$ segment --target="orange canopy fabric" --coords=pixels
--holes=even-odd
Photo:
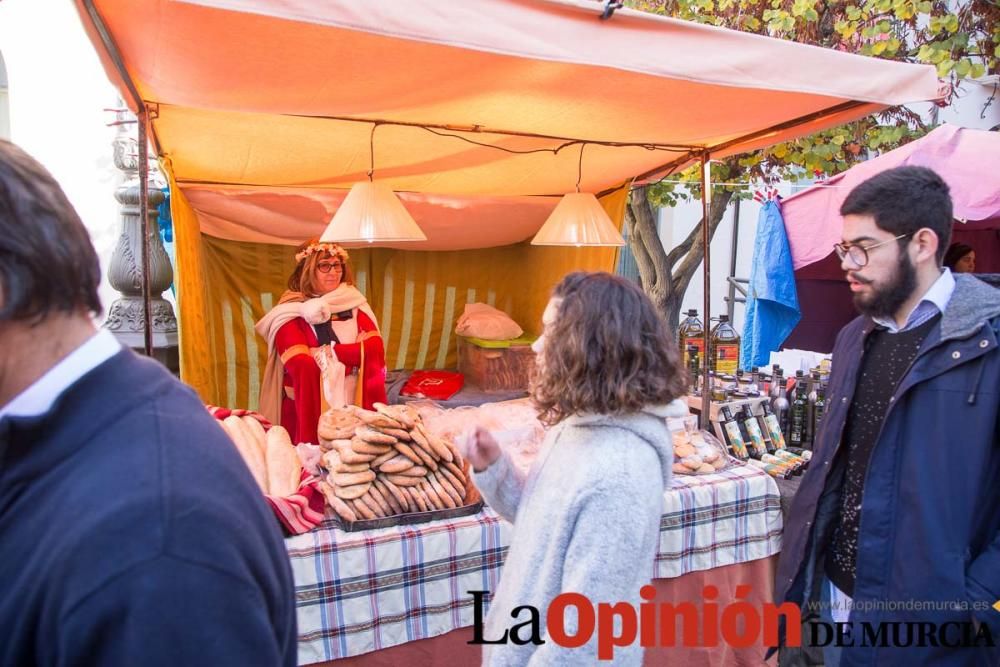
[[[535,329],[550,288],[569,270],[613,269],[615,252],[606,248],[542,248],[526,246],[563,194],[577,188],[597,193],[611,218],[621,222],[630,181],[660,177],[707,154],[724,157],[838,125],[885,108],[940,96],[933,67],[895,63],[623,10],[604,22],[600,2],[551,0],[322,0],[74,0],[108,74],[133,110],[145,110],[150,138],[171,183],[176,242],[182,376],[211,404],[254,408],[264,350],[251,325],[278,298],[291,263],[289,245],[320,235],[352,184],[366,177],[374,158],[374,179],[387,182],[401,197],[428,239],[352,253],[371,304],[380,315],[391,367],[449,366],[455,361],[452,326],[463,305],[485,298],[510,312],[527,330]]]
[[[290,243],[321,232],[342,191],[366,175],[374,142],[374,178],[388,181],[395,191],[411,193],[429,241],[407,249],[455,249],[492,246],[529,238],[541,225],[558,196],[575,188],[582,141],[588,142],[583,154],[581,190],[599,192],[691,162],[704,149],[719,158],[836,125],[890,106],[935,98],[939,93],[934,68],[886,61],[624,10],[603,22],[596,1],[480,0],[473,2],[357,0],[75,0],[110,75],[134,109],[139,98],[150,109],[152,138],[195,210],[203,230],[232,240],[263,240]],[[462,138],[515,152],[506,152],[470,143]]]

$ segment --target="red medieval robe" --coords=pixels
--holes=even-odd
[[[324,403],[321,386],[321,371],[311,351],[320,344],[313,326],[302,318],[295,318],[281,326],[275,338],[275,347],[283,366],[283,386],[281,410],[281,424],[288,430],[293,442],[318,443],[317,427]],[[356,375],[361,407],[372,410],[374,402],[386,402],[385,379],[386,373],[383,341],[374,322],[364,311],[354,308],[352,319],[331,324],[340,343],[334,343],[334,351],[339,361],[347,367],[347,374]]]

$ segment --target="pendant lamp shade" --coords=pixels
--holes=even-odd
[[[612,246],[625,246],[625,241],[593,193],[574,192],[565,194],[531,242],[532,245]]]
[[[362,181],[353,186],[333,217],[320,239],[321,242],[369,242],[425,241],[426,237],[402,203],[389,186],[383,182]]]

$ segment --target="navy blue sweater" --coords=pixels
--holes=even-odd
[[[0,432],[0,666],[61,665],[122,665],[145,667],[191,665],[296,665],[296,627],[292,575],[279,527],[237,451],[194,394],[159,365],[124,349],[73,384],[44,417],[3,419]]]

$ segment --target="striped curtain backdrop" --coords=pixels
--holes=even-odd
[[[568,272],[579,270],[615,270],[618,250],[611,248],[534,247],[526,242],[514,245],[473,250],[439,252],[378,249],[349,250],[357,287],[365,294],[375,314],[386,345],[388,369],[455,368],[457,355],[455,324],[468,303],[485,302],[505,311],[530,334],[536,333],[552,287]],[[257,409],[266,356],[266,342],[254,332],[254,323],[279,300],[294,265],[294,247],[233,241],[207,236],[200,231],[196,212],[172,182],[171,211],[175,229],[182,380],[192,386],[206,403],[232,408]],[[624,187],[601,199],[613,220],[621,221],[628,190]]]
[[[357,287],[365,294],[376,316],[387,350],[388,369],[455,368],[457,356],[456,323],[468,303],[485,302],[506,312],[530,334],[535,333],[551,287],[567,272],[583,269],[611,269],[615,258],[612,250],[541,248],[520,244],[498,248],[445,252],[421,252],[378,249],[349,251]],[[238,242],[203,236],[204,273],[208,287],[206,292],[207,338],[212,352],[210,357],[214,404],[232,408],[258,409],[260,384],[266,361],[266,341],[255,333],[254,323],[279,300],[294,264],[292,247]]]

